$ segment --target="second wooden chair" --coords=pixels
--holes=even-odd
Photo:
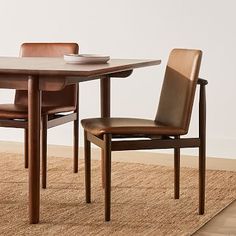
[[[78,85],[70,85],[59,91],[43,91],[42,94],[42,156],[42,187],[46,189],[47,177],[47,129],[72,121],[74,122],[74,162],[73,169],[75,173],[78,172],[78,145],[79,135],[78,133],[79,111],[78,107],[79,103],[79,95],[78,97],[79,90]],[[15,94],[15,99],[14,104],[0,104],[0,127],[6,127],[21,128],[25,129],[25,168],[28,168],[28,96],[28,91],[21,90],[17,90]],[[78,53],[78,44],[74,43],[25,43],[21,46],[20,55],[22,57],[61,57],[65,54]],[[72,112],[69,114],[65,114],[65,112]]]

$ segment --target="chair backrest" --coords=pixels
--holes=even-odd
[[[21,45],[20,54],[21,57],[61,57],[65,54],[78,53],[78,44],[74,43],[25,43]],[[74,107],[76,110],[78,85],[67,85],[63,90],[59,91],[43,91],[42,96],[42,106],[57,106],[63,107],[67,106]],[[27,106],[28,102],[28,95],[27,91],[21,90],[16,90],[15,97],[15,104]]]
[[[195,93],[198,77],[201,61],[202,53],[200,50],[182,49],[173,49],[169,57],[168,63],[166,69],[164,80],[160,97],[159,104],[155,120],[159,123],[166,125],[175,127],[183,129],[187,134],[191,117],[191,116]]]

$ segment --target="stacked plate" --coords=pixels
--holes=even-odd
[[[63,56],[66,63],[73,64],[102,64],[106,63],[111,59],[109,58],[111,57],[107,56],[92,54],[67,54]]]

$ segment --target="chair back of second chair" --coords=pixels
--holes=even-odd
[[[61,57],[65,54],[74,54],[78,53],[79,48],[77,43],[25,43],[21,45],[20,56],[23,57]],[[63,107],[72,107],[75,111],[77,103],[78,85],[70,85],[66,86],[63,90],[59,91],[43,91],[42,96],[42,106]],[[28,92],[24,90],[16,90],[15,99],[15,104],[20,105],[27,106],[28,102]]]
[[[182,49],[173,49],[170,54],[166,69],[164,80],[160,97],[158,109],[155,120],[161,124],[179,128],[183,129],[187,133],[189,128],[196,87],[198,79],[199,70],[201,62],[202,53],[200,50]]]

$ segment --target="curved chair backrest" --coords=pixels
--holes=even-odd
[[[78,44],[74,43],[25,43],[21,45],[20,54],[21,57],[61,57],[65,54],[78,53]],[[42,96],[42,106],[57,106],[63,107],[67,106],[74,107],[76,110],[78,85],[70,85],[66,86],[63,90],[59,91],[53,91],[51,92],[43,91]],[[15,99],[15,104],[27,106],[28,102],[28,95],[27,91],[21,90],[16,90]]]
[[[155,120],[160,123],[166,125],[175,127],[183,129],[187,134],[191,117],[191,116],[195,93],[198,77],[201,61],[202,53],[200,50],[180,49],[173,49],[170,54],[166,70],[159,103],[157,114]]]

